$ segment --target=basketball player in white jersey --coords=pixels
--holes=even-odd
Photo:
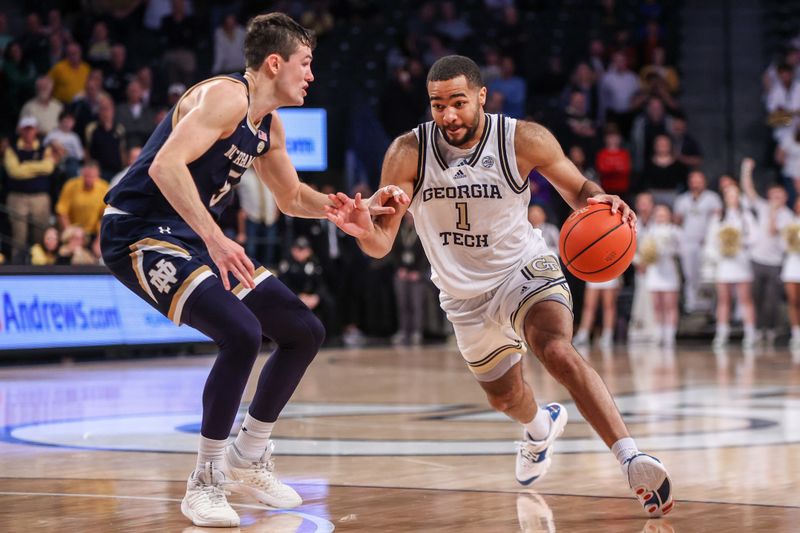
[[[569,391],[580,412],[617,456],[628,482],[650,516],[661,516],[673,508],[672,487],[665,468],[657,459],[638,451],[603,381],[572,345],[571,295],[557,259],[547,248],[540,231],[532,228],[525,217],[531,195],[525,178],[533,168],[548,178],[575,210],[593,203],[608,203],[632,225],[636,216],[619,197],[605,194],[599,186],[585,179],[570,162],[551,133],[540,125],[484,113],[486,93],[477,64],[463,56],[448,56],[438,60],[428,73],[427,84],[433,120],[397,138],[390,146],[383,162],[382,186],[399,186],[412,200],[409,206],[405,198],[387,202],[395,208],[395,213],[371,220],[365,202],[343,200],[338,208],[328,208],[328,218],[357,238],[362,249],[372,257],[384,257],[391,249],[405,210],[413,212],[416,228],[432,266],[432,279],[440,290],[440,301],[454,327],[458,346],[468,366],[487,395],[490,405],[523,425],[516,463],[516,479],[525,486],[541,478],[550,467],[553,441],[563,432],[567,419],[567,411],[557,403],[539,406],[523,376],[520,362],[526,343],[547,369]]]

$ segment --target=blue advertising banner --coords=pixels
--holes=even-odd
[[[283,123],[286,135],[286,147],[293,164],[298,171],[323,171],[327,169],[327,117],[326,110],[321,108],[282,108],[278,113]]]
[[[176,326],[109,275],[15,275],[0,277],[0,349],[55,348],[65,347],[209,341],[206,336],[187,326]]]

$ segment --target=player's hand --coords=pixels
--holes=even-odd
[[[611,213],[613,214],[620,210],[622,211],[622,218],[623,222],[628,222],[631,226],[635,228],[636,219],[636,215],[630,207],[617,195],[604,194],[600,194],[587,199],[587,203],[590,205],[604,203],[611,205]]]
[[[411,200],[405,192],[399,187],[395,185],[388,185],[378,189],[367,202],[371,216],[394,214],[396,210],[389,204],[394,203],[401,205],[409,205]]]
[[[363,201],[360,193],[356,194],[355,199],[351,199],[343,193],[328,194],[333,205],[329,206],[325,206],[326,217],[344,232],[356,238],[360,238],[368,234],[374,228],[369,210],[366,202]]]
[[[251,289],[255,288],[254,278],[255,270],[253,264],[246,254],[243,247],[220,232],[215,237],[206,242],[210,257],[217,267],[220,273],[221,280],[225,289],[230,290],[230,285],[229,274],[231,274],[246,288]]]

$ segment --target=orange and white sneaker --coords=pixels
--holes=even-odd
[[[621,467],[630,487],[648,514],[652,517],[660,517],[667,514],[674,508],[673,491],[672,483],[664,466],[657,458],[640,452],[626,460]]]
[[[302,499],[294,489],[288,485],[283,483],[274,474],[274,462],[271,457],[274,449],[274,442],[270,440],[263,456],[254,462],[241,456],[235,444],[228,445],[225,450],[225,461],[221,468],[229,480],[233,483],[229,486],[229,490],[249,496],[264,505],[278,509],[287,509],[296,507],[302,504]]]
[[[239,516],[229,504],[226,497],[227,493],[224,488],[230,485],[225,476],[216,465],[206,462],[203,471],[196,471],[191,474],[188,480],[186,493],[181,503],[181,511],[195,526],[204,527],[238,527],[240,523]]]

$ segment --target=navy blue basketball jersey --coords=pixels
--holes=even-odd
[[[214,218],[218,219],[221,213],[230,202],[232,197],[229,193],[233,186],[237,185],[243,172],[251,165],[255,158],[265,154],[270,146],[269,134],[272,114],[266,115],[257,129],[245,114],[234,132],[229,136],[219,140],[197,159],[188,165],[201,199]],[[169,112],[151,135],[138,158],[117,185],[110,190],[104,199],[109,206],[140,217],[163,217],[178,216],[149,175],[149,169],[157,153],[166,141],[177,122],[177,111],[180,101]],[[244,85],[249,99],[248,83],[242,74],[235,73],[207,79],[199,84],[224,78],[232,79]]]

